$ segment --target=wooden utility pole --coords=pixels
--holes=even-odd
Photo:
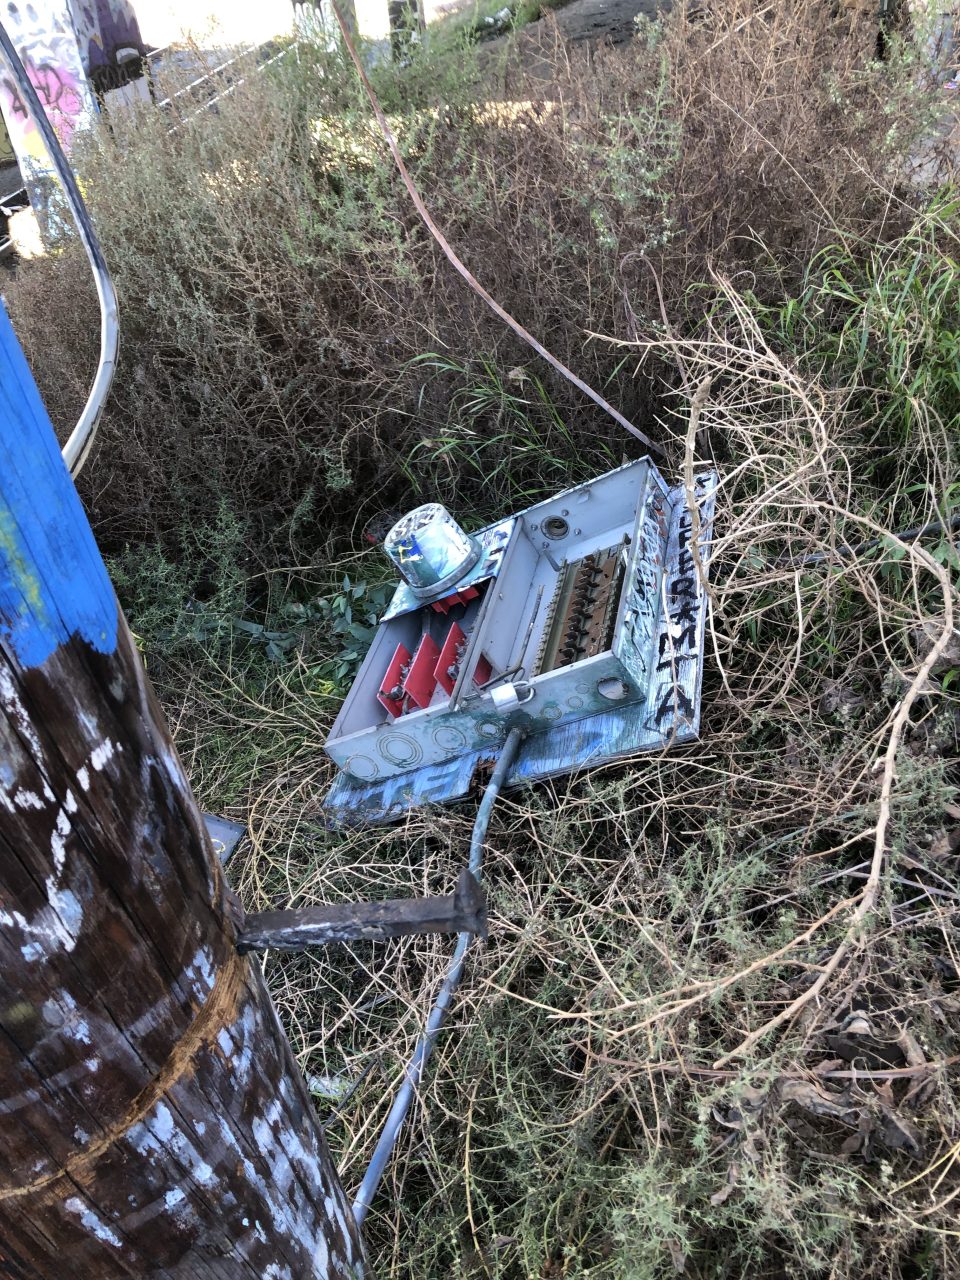
[[[108,1280],[125,1277],[189,1280],[302,1280],[363,1275],[362,1243],[297,1067],[254,960],[238,954],[227,889],[198,810],[117,603],[40,398],[5,313],[0,309],[0,1043],[0,1275],[32,1280]]]

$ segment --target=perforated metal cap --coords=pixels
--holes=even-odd
[[[428,599],[454,587],[476,563],[480,554],[479,544],[465,533],[441,504],[431,503],[418,507],[400,519],[389,532],[384,542],[384,549],[410,587],[418,597]]]

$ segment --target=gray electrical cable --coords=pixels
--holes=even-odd
[[[795,568],[816,566],[838,558],[843,559],[866,551],[875,549],[883,544],[883,538],[876,538],[851,545],[844,544],[829,551],[813,553],[798,557],[782,556],[772,562],[773,568]],[[960,527],[960,513],[947,520],[938,519],[924,525],[903,530],[891,531],[891,535],[905,542],[915,541],[934,533],[951,531]]]
[[[413,1055],[404,1072],[404,1080],[397,1093],[369,1165],[358,1190],[352,1210],[358,1224],[362,1224],[368,1212],[434,1047],[437,1035],[448,1012],[455,992],[462,978],[465,956],[473,934],[460,933],[445,979]],[[494,805],[512,765],[524,735],[524,729],[514,728],[509,731],[499,758],[480,802],[472,833],[468,866],[473,875],[479,879],[482,871],[484,841]]]
[[[30,117],[36,126],[62,187],[94,275],[101,315],[100,355],[98,367],[81,416],[61,451],[72,477],[78,474],[88,456],[113,378],[119,343],[117,296],[97,238],[69,163],[16,50],[4,26],[0,23],[0,60],[5,66]]]

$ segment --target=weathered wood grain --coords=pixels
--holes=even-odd
[[[223,875],[116,601],[46,415],[5,314],[0,314],[0,965],[0,1274],[31,1280],[68,1275],[74,1280],[153,1276],[190,1280],[359,1276],[363,1265],[360,1238],[297,1068],[254,962],[237,954],[235,927]]]

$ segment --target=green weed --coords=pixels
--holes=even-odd
[[[503,374],[489,357],[481,357],[468,366],[432,353],[418,358],[416,364],[451,387],[448,424],[432,438],[417,443],[402,464],[413,492],[419,495],[455,493],[458,486],[465,485],[479,503],[471,513],[493,518],[498,512],[525,507],[556,491],[567,488],[617,464],[619,459],[602,440],[583,448],[553,402],[542,380],[526,366],[519,366]]]
[[[938,192],[902,236],[865,254],[852,242],[827,247],[810,261],[801,292],[767,313],[775,336],[812,371],[824,370],[828,385],[858,388],[858,415],[875,430],[874,442],[881,457],[929,434],[951,446],[960,414],[960,237],[957,232],[960,202],[952,189]],[[900,486],[912,477],[900,464],[895,468]],[[944,477],[952,475],[949,458],[944,459]]]

